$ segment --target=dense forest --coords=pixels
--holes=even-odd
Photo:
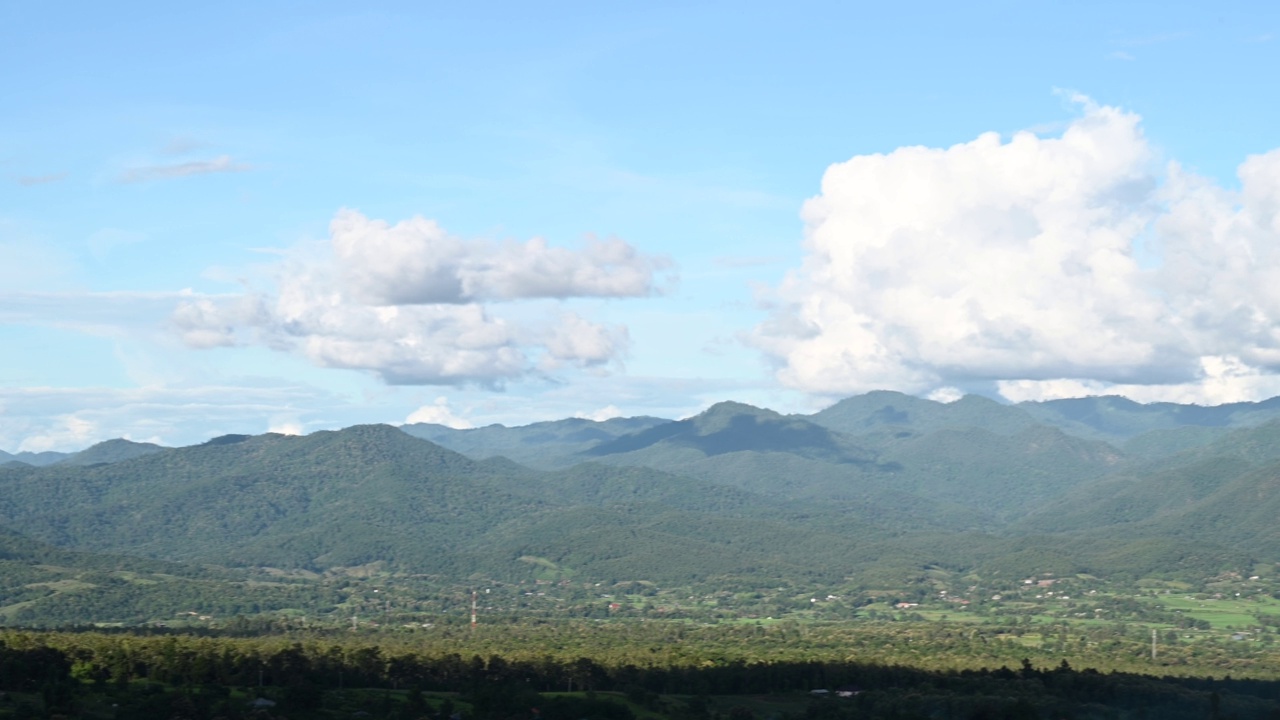
[[[1274,682],[1280,679],[1280,495],[1280,402],[1202,408],[1101,398],[1010,406],[971,396],[948,405],[892,393],[870,393],[803,417],[725,402],[689,419],[566,420],[520,427],[361,426],[300,437],[230,435],[184,449],[113,440],[74,454],[0,456],[0,558],[0,622],[7,626],[0,668],[0,717],[349,717],[669,717],[673,718],[1278,717]]]
[[[812,659],[743,658],[744,643],[712,637],[692,637],[667,629],[640,631],[626,647],[605,661],[574,650],[540,648],[523,638],[506,640],[514,655],[460,653],[469,643],[416,643],[393,637],[372,638],[302,635],[260,638],[84,633],[0,633],[0,717],[284,717],[375,717],[566,718],[749,718],[762,710],[775,717],[836,718],[1280,718],[1280,682],[1242,679],[1157,676],[1074,668],[1066,661],[1044,668],[1028,660],[995,668],[940,670],[862,660],[856,652],[841,660],[820,652]],[[692,663],[657,662],[638,645],[663,640],[709,643],[696,654],[721,653],[720,658]],[[589,631],[568,627],[570,645],[594,645]]]

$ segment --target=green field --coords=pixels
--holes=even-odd
[[[1280,614],[1280,600],[1267,596],[1260,595],[1247,598],[1224,597],[1220,598],[1170,594],[1149,599],[1151,602],[1159,604],[1170,610],[1183,613],[1191,617],[1209,622],[1214,629],[1231,630],[1246,630],[1259,626],[1258,614],[1275,615]]]

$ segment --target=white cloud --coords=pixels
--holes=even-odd
[[[820,195],[805,203],[806,259],[767,299],[774,313],[749,339],[776,361],[781,382],[810,393],[838,395],[885,387],[923,393],[942,387],[998,381],[1010,393],[1048,381],[1049,392],[1118,388],[1155,397],[1184,396],[1189,383],[1206,397],[1215,383],[1262,392],[1265,384],[1210,372],[1215,358],[1236,358],[1250,378],[1268,377],[1280,363],[1280,274],[1280,150],[1250,158],[1240,167],[1241,190],[1232,192],[1171,164],[1161,167],[1134,114],[1080,99],[1086,111],[1058,137],[1044,138],[1023,132],[1004,142],[994,133],[945,149],[906,147],[885,155],[859,156],[828,168]]]
[[[244,172],[252,169],[251,165],[235,161],[228,155],[222,155],[209,160],[135,167],[124,172],[119,178],[120,183],[134,183],[207,174],[238,172]]]
[[[551,246],[538,237],[524,243],[465,240],[450,235],[433,221],[418,217],[392,225],[383,220],[371,220],[355,210],[342,210],[331,223],[332,248],[343,288],[354,300],[377,305],[429,304],[536,298],[599,297],[638,297],[655,293],[655,274],[671,265],[663,258],[642,256],[628,244],[616,238],[604,241],[590,239],[580,252]]]
[[[78,414],[69,414],[55,417],[50,425],[42,433],[26,437],[17,447],[17,452],[35,452],[56,451],[66,449],[81,449],[93,444],[93,440],[98,434],[98,425]]]
[[[595,366],[605,364],[613,360],[624,351],[629,341],[626,326],[607,327],[593,323],[574,313],[560,313],[559,321],[545,337],[544,343],[550,362],[544,363],[545,369],[554,369],[566,361],[584,366]]]
[[[454,414],[446,397],[441,396],[435,399],[434,404],[422,406],[409,415],[405,420],[405,424],[425,423],[442,425],[456,429],[468,429],[473,427],[472,423]]]
[[[609,405],[591,412],[575,414],[575,417],[601,422],[615,418],[622,417],[624,413],[616,406],[610,403]]]
[[[1211,405],[1248,401],[1280,396],[1280,375],[1249,366],[1232,356],[1208,356],[1201,359],[1201,372],[1190,381],[1179,383],[1142,385],[1138,384],[1121,384],[1079,379],[1000,381],[997,385],[1001,395],[1012,402],[1037,401],[1088,396],[1119,395],[1141,402],[1174,402],[1188,404]]]
[[[299,418],[299,411],[290,408],[306,407],[305,415],[332,415],[350,406],[350,400],[299,385],[287,385],[276,382],[256,384],[234,384],[212,383],[204,387],[163,385],[129,388],[0,388],[0,448],[9,451],[77,451],[103,440],[124,437],[171,445],[197,443],[225,433],[253,433],[305,428],[314,422]],[[368,416],[355,415],[352,419],[368,421]]]
[[[271,312],[264,297],[257,295],[237,296],[196,296],[179,298],[169,318],[170,324],[188,346],[201,349],[236,346],[248,343],[247,333],[241,329],[272,323]]]
[[[268,432],[273,433],[296,436],[304,434],[304,429],[301,423],[295,420],[278,420],[271,423],[268,427]]]
[[[537,372],[555,371],[564,367],[599,368],[618,361],[627,348],[627,328],[603,326],[550,302],[551,297],[645,295],[653,291],[655,271],[667,261],[644,257],[622,241],[590,242],[581,252],[549,247],[543,242],[494,244],[453,238],[431,221],[419,218],[392,225],[345,209],[333,220],[329,244],[293,251],[274,267],[275,290],[227,298],[194,298],[181,304],[171,317],[172,325],[188,345],[198,348],[255,344],[298,353],[320,366],[373,371],[390,384],[496,385]],[[502,316],[507,303],[490,307],[479,300],[518,300],[544,302],[538,317],[517,322]]]
[[[944,403],[949,403],[957,401],[964,397],[964,392],[958,388],[952,387],[943,387],[934,390],[927,395],[927,399],[937,402]]]

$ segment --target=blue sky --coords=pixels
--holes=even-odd
[[[807,412],[846,395],[882,387],[945,399],[970,391],[1013,400],[1112,392],[1140,399],[1214,403],[1280,394],[1279,290],[1280,134],[1276,103],[1280,10],[1268,3],[666,3],[623,4],[223,3],[189,10],[174,3],[5,3],[0,15],[0,450],[71,450],[112,436],[184,445],[226,432],[305,431],[368,422],[524,423],[569,416],[688,415],[724,398]]]

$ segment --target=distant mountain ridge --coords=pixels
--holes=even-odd
[[[1280,538],[1275,523],[1280,457],[1280,402],[1244,403],[1207,409],[1167,404],[1153,408],[1105,398],[1008,406],[975,396],[944,404],[887,391],[850,398],[812,415],[787,415],[741,403],[723,402],[687,419],[622,418],[600,422],[576,418],[512,428],[451,429],[436,425],[368,425],[305,435],[226,435],[196,446],[171,448],[111,440],[44,466],[0,464],[0,525],[58,548],[136,554],[175,562],[314,570],[382,561],[407,571],[459,578],[478,572],[494,577],[579,576],[682,582],[705,577],[750,577],[769,584],[792,578],[904,572],[923,566],[1096,573],[1202,572],[1259,561],[1280,562]]]
[[[48,451],[38,453],[24,452],[12,454],[0,451],[0,466],[13,461],[35,467],[43,467],[56,464],[88,465],[116,462],[134,457],[164,450],[164,447],[150,443],[139,443],[123,439],[113,439],[98,443],[78,452],[69,453]]]
[[[874,391],[844,399],[812,415],[790,415],[838,432],[854,435],[897,428],[928,432],[946,428],[979,427],[998,435],[1012,435],[1036,425],[1054,426],[1069,435],[1108,442],[1120,447],[1133,442],[1155,450],[1162,445],[1195,446],[1205,444],[1234,428],[1257,426],[1280,417],[1280,396],[1257,402],[1237,402],[1214,406],[1168,403],[1140,403],[1118,396],[1096,396],[1006,404],[978,395],[967,395],[955,401],[939,402],[894,391]],[[540,467],[550,462],[565,463],[567,456],[587,451],[606,441],[676,421],[647,415],[596,421],[576,417],[517,426],[495,424],[477,428],[459,429],[437,424],[419,423],[401,425],[403,431],[474,457],[503,456]],[[92,448],[76,452],[0,452],[0,464],[15,461],[38,467],[65,461]],[[109,440],[97,445],[157,447],[161,446],[124,440]],[[250,435],[229,435],[207,441],[213,443],[241,442]],[[92,462],[114,462],[117,458],[101,448],[97,451],[104,459]],[[753,407],[730,401],[716,405]],[[119,452],[120,459],[133,456],[128,452]],[[780,415],[765,408],[752,410]]]
[[[43,466],[55,463],[69,457],[72,453],[53,452],[55,451],[35,452],[25,451],[13,454],[0,451],[0,465],[8,463],[20,463],[32,466]]]
[[[388,426],[358,426],[299,437],[267,434],[232,443],[209,444],[152,453],[106,465],[0,468],[0,523],[56,546],[134,553],[185,562],[314,569],[385,561],[416,571],[466,577],[478,566],[501,576],[529,571],[519,557],[542,557],[555,564],[571,561],[575,572],[619,572],[631,556],[643,557],[660,579],[687,578],[703,573],[768,572],[780,577],[806,558],[824,558],[827,567],[866,538],[884,539],[893,533],[870,522],[832,512],[786,507],[766,498],[644,468],[622,469],[589,465],[552,473],[534,471],[500,459],[476,461]],[[717,523],[750,528],[755,541],[714,533]],[[814,520],[802,531],[786,519],[792,514]]]
[[[854,434],[864,433],[887,427],[901,427],[923,432],[959,427],[980,427],[995,434],[1012,435],[1038,424],[1034,418],[1016,405],[1007,405],[976,395],[967,395],[953,402],[943,403],[889,391],[877,391],[845,399],[808,417],[811,421],[834,430]]]
[[[1255,426],[1280,417],[1280,397],[1257,402],[1239,402],[1213,406],[1188,405],[1171,403],[1142,404],[1119,396],[1097,396],[1021,403],[1017,406],[1039,421],[1055,425],[1067,432],[1086,436],[1094,434],[1103,439],[1126,440],[1148,432],[1186,427],[1213,428],[1234,428]]]
[[[114,463],[164,451],[168,449],[152,443],[140,443],[122,439],[115,439],[98,443],[82,451],[70,454],[57,462],[57,464],[74,465],[89,465]]]

